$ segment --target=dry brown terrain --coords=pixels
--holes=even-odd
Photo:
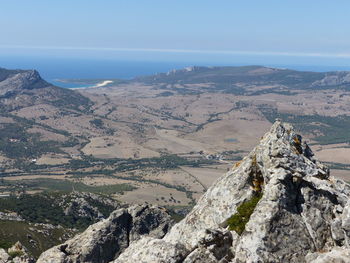
[[[347,116],[350,111],[350,91],[336,88],[311,90],[293,88],[291,95],[287,86],[276,84],[238,82],[234,85],[245,89],[246,94],[216,91],[213,87],[217,84],[208,82],[182,83],[173,84],[157,82],[153,84],[137,80],[105,87],[77,90],[84,96],[90,99],[93,103],[89,111],[82,112],[75,109],[66,110],[47,104],[34,105],[15,110],[10,114],[35,121],[38,123],[26,131],[39,136],[41,141],[54,141],[63,144],[57,151],[44,154],[32,161],[41,168],[30,172],[12,167],[14,162],[4,156],[0,156],[0,162],[5,163],[4,168],[9,175],[2,176],[4,180],[20,181],[24,179],[47,178],[77,181],[93,186],[126,183],[137,187],[137,189],[114,195],[120,200],[133,203],[146,202],[167,205],[187,205],[199,196],[237,160],[241,158],[257,144],[261,136],[270,128],[273,116],[268,110],[272,109],[284,116],[286,121],[290,121],[290,116],[313,116],[312,121],[306,121],[307,125],[313,125],[314,129],[303,129],[303,123],[299,128],[308,142],[312,144],[315,154],[320,160],[339,165],[334,167],[333,174],[346,180],[350,180],[350,154],[349,141],[345,140],[341,143],[318,140],[320,136],[326,135],[324,127],[331,128],[335,119],[340,116]],[[180,164],[169,169],[157,169],[153,167],[137,165],[132,169],[118,170],[122,163],[154,157],[158,158],[173,154],[189,160],[205,160],[214,155],[214,161],[210,164],[196,166]],[[269,73],[273,69],[263,68],[249,71],[247,76],[255,76]],[[86,167],[70,165],[72,160],[88,162]],[[10,117],[0,117],[0,125],[15,121]],[[21,175],[12,173],[21,170]],[[73,137],[76,142],[69,144]],[[98,172],[104,169],[104,175]]]

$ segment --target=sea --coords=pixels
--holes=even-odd
[[[270,63],[259,60],[255,63],[251,58],[245,62],[244,59],[220,62],[221,61],[149,61],[129,60],[125,59],[121,60],[117,59],[79,58],[40,56],[36,57],[32,56],[6,56],[2,55],[0,58],[0,67],[11,69],[36,69],[45,80],[58,86],[69,88],[73,88],[86,87],[86,84],[78,84],[68,80],[77,79],[99,79],[103,80],[114,79],[131,79],[138,76],[152,75],[158,73],[167,72],[174,69],[179,69],[190,66],[230,66],[261,65],[282,68],[288,68],[298,70],[323,72],[341,70],[350,70],[350,65],[344,64],[340,66],[333,65],[329,66],[325,65],[315,65],[283,63]],[[63,83],[61,80],[65,80]]]

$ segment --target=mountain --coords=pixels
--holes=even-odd
[[[43,80],[36,70],[11,70],[0,68],[0,94],[1,110],[6,112],[22,108],[39,104],[48,104],[56,106],[63,106],[74,109],[86,110],[90,103],[88,99],[80,94],[67,89],[57,87]]]
[[[195,66],[177,70],[173,70],[166,73],[161,73],[150,76],[138,77],[133,81],[145,82],[151,84],[181,84],[210,83],[219,91],[239,93],[244,93],[244,89],[241,85],[278,85],[287,87],[291,89],[328,89],[340,85],[343,87],[350,88],[350,72],[316,72],[300,71],[259,66],[223,67],[201,67]],[[241,90],[237,89],[241,86]]]
[[[112,262],[116,263],[145,262],[170,262],[205,263],[226,262],[348,262],[350,250],[349,245],[350,231],[350,185],[330,175],[329,169],[315,158],[310,148],[294,130],[292,126],[277,120],[268,132],[262,138],[260,142],[242,161],[236,163],[231,170],[216,181],[199,200],[190,213],[181,221],[173,226],[164,236],[146,236],[149,231],[145,231],[146,235],[140,236],[125,243],[125,233],[129,233],[127,223],[129,219],[121,219],[129,213],[125,209],[118,210],[108,219],[92,226],[82,234],[64,244],[42,254],[38,262],[72,263],[77,262]],[[110,229],[105,225],[114,220],[118,220],[117,228]],[[110,255],[110,250],[106,250],[106,244],[111,245],[113,240],[114,254]],[[137,211],[155,211],[147,207]],[[146,223],[150,217],[146,215],[144,219]],[[70,251],[77,253],[73,257]]]

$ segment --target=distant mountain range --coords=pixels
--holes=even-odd
[[[259,66],[227,67],[199,67],[195,66],[178,70],[174,70],[164,73],[148,76],[135,78],[134,81],[138,81],[150,83],[184,84],[203,83],[213,83],[223,85],[232,85],[240,83],[248,84],[283,85],[287,86],[292,89],[305,88],[330,88],[336,85],[341,85],[348,88],[350,87],[350,72],[327,72],[323,73],[319,72],[307,72],[285,69],[272,68]]]

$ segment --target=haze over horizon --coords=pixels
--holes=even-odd
[[[258,1],[221,1],[220,5],[209,0],[199,1],[186,1],[166,2],[158,0],[144,1],[113,1],[109,0],[97,1],[69,1],[65,0],[57,2],[38,0],[27,2],[17,0],[3,2],[0,12],[0,25],[2,25],[2,36],[0,40],[0,60],[5,62],[0,66],[29,67],[41,67],[43,59],[54,61],[69,59],[111,61],[162,62],[173,63],[164,69],[178,65],[246,65],[253,64],[322,70],[341,70],[350,69],[350,39],[347,26],[350,21],[347,11],[350,7],[350,2],[343,0],[337,1],[336,5],[329,1],[284,1],[270,0],[262,2]],[[19,63],[24,57],[31,63]],[[17,62],[7,63],[12,60]]]

